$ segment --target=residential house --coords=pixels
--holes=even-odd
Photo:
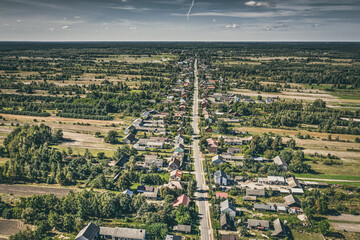
[[[224,172],[220,170],[219,170],[214,173],[214,179],[215,183],[217,183],[222,186],[226,186],[230,184],[230,177]]]
[[[190,202],[190,198],[188,197],[184,194],[180,196],[179,196],[175,202],[173,203],[173,207],[177,207],[182,204],[185,206],[188,206]]]
[[[166,235],[166,236],[165,240],[182,240],[182,237],[181,236],[171,235]]]
[[[210,138],[206,140],[208,145],[208,149],[209,153],[216,154],[218,153],[218,148],[219,144],[217,140],[213,138]]]
[[[286,237],[287,234],[284,226],[280,219],[279,218],[277,219],[273,222],[274,230],[273,232],[272,230],[271,236],[276,237]]]
[[[228,199],[220,203],[220,212],[224,214],[228,214],[230,217],[235,218],[236,216],[236,209]]]
[[[132,144],[136,142],[136,138],[134,133],[132,132],[128,134],[124,137],[124,138],[122,142],[125,144]]]
[[[133,125],[131,125],[127,127],[124,131],[125,134],[128,134],[136,130],[136,127]]]
[[[284,177],[280,176],[268,176],[267,178],[267,182],[268,184],[281,185],[285,185],[286,182]]]
[[[278,165],[283,171],[287,171],[288,170],[288,166],[286,162],[282,157],[278,156],[276,156],[273,160],[274,164]]]
[[[232,154],[241,153],[242,149],[243,148],[228,148],[227,152],[230,154]]]
[[[174,140],[174,142],[176,145],[179,144],[184,144],[184,137],[181,135],[177,135]]]
[[[149,111],[145,111],[145,112],[141,114],[141,118],[145,120],[150,118],[150,112]]]
[[[179,169],[181,166],[181,161],[178,159],[174,157],[172,157],[170,162],[169,163],[168,169],[173,170]]]
[[[128,189],[124,191],[123,190],[122,194],[126,194],[130,196],[130,198],[133,194],[133,191],[132,191]]]
[[[178,134],[185,134],[185,132],[184,128],[180,127],[177,131]]]
[[[256,202],[257,201],[257,197],[255,196],[243,196],[242,200],[243,198],[243,201],[251,201]]]
[[[208,100],[207,99],[203,99],[201,103],[201,108],[207,108],[208,106]]]
[[[183,184],[179,181],[169,181],[168,183],[163,185],[163,187],[166,187],[170,189],[176,189],[183,190],[184,188]]]
[[[217,165],[224,163],[223,158],[219,155],[215,155],[217,156],[212,157],[212,164]]]
[[[187,233],[191,233],[191,225],[177,225],[173,227],[173,231],[176,232]]]
[[[249,196],[264,197],[266,196],[265,189],[246,189],[246,195]]]
[[[270,225],[269,221],[267,220],[250,219],[248,219],[248,228],[251,229],[255,229],[267,231],[269,229]]]
[[[144,197],[148,199],[157,200],[158,198],[158,193],[159,189],[157,188],[153,188],[153,191],[147,191],[143,192]]]
[[[254,210],[263,211],[276,211],[276,209],[273,205],[265,204],[254,204]]]
[[[216,192],[216,199],[228,199],[228,193],[224,192]]]
[[[148,169],[151,169],[152,166],[156,166],[159,170],[160,169],[162,168],[164,164],[164,160],[163,159],[155,158],[145,158],[145,162],[144,167]]]
[[[287,207],[291,208],[292,207],[299,208],[301,207],[301,203],[299,199],[293,195],[291,194],[285,197],[284,198],[285,203]]]
[[[100,232],[99,234],[101,239],[117,240],[121,239],[122,240],[145,240],[145,231],[144,229],[124,228],[117,227],[113,228],[109,227],[100,227]]]
[[[144,126],[143,125],[144,123],[143,119],[135,119],[133,122],[133,126],[138,127]]]
[[[294,177],[289,177],[291,178],[287,178],[286,181],[287,185],[291,188],[301,188],[301,186],[298,180]]]
[[[178,169],[176,170],[174,170],[170,172],[170,180],[175,181],[181,181],[183,175],[183,171],[182,171]]]
[[[205,127],[205,132],[210,133],[214,132],[213,131],[211,127],[210,126],[206,126],[208,127]]]
[[[100,229],[98,226],[91,222],[88,225],[82,229],[75,238],[75,240],[95,240],[97,239],[99,235]]]
[[[221,229],[226,230],[230,230],[232,227],[231,219],[230,218],[227,214],[221,214],[220,221],[220,223]]]

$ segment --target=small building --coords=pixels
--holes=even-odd
[[[181,165],[181,161],[180,161],[176,158],[172,158],[170,162],[169,161],[169,166],[167,167],[171,170],[174,170],[179,169]]]
[[[214,173],[214,179],[215,183],[218,183],[220,185],[225,186],[229,185],[230,181],[230,177],[224,172],[220,170],[219,170]]]
[[[216,199],[228,199],[228,193],[224,192],[216,192]]]
[[[176,232],[187,233],[191,233],[191,225],[177,225],[173,227],[173,231]]]
[[[248,219],[248,228],[250,229],[254,229],[267,231],[269,229],[270,225],[269,221],[267,220],[250,219]]]
[[[159,169],[161,169],[162,168],[164,164],[164,160],[163,159],[159,159],[158,158],[154,159],[145,159],[145,163],[144,167],[149,169],[153,166],[155,166]]]
[[[205,132],[210,133],[214,132],[213,131],[211,127],[210,126],[206,126],[208,127],[205,127]]]
[[[212,157],[212,164],[217,165],[224,163],[223,157],[219,155],[215,155],[217,156]]]
[[[206,140],[208,145],[208,149],[209,153],[216,154],[218,153],[218,147],[219,145],[217,140],[213,138],[210,138]]]
[[[271,236],[276,237],[286,237],[287,234],[284,226],[280,219],[279,218],[277,219],[273,222],[274,230],[273,232],[272,230]]]
[[[230,154],[232,154],[241,153],[242,149],[243,148],[228,148],[227,152]]]
[[[144,123],[143,119],[135,119],[133,122],[133,126],[138,127],[144,126],[143,125]]]
[[[285,185],[285,178],[281,176],[268,176],[267,178],[267,182],[270,184],[281,185]]]
[[[170,189],[177,189],[182,190],[184,189],[183,184],[179,181],[169,181],[168,183],[163,185],[163,187],[166,187]]]
[[[273,160],[274,164],[278,165],[283,171],[287,171],[288,170],[288,166],[286,162],[282,157],[278,156],[276,156]]]
[[[128,134],[136,130],[136,127],[133,125],[131,125],[127,127],[124,131],[125,134]]]
[[[300,208],[301,207],[301,203],[299,199],[291,194],[285,197],[284,198],[284,199],[286,206],[290,208],[291,207],[296,207]]]
[[[152,186],[153,191],[147,191],[143,192],[144,197],[148,199],[157,200],[158,198],[158,190],[160,189],[156,188],[153,188]]]
[[[266,196],[265,189],[246,189],[246,195],[249,196],[265,197]]]
[[[190,202],[190,198],[188,197],[184,194],[180,196],[179,196],[175,202],[173,203],[173,207],[177,207],[182,204],[182,205],[187,206],[188,206]]]
[[[228,214],[230,217],[235,218],[236,216],[236,209],[228,199],[220,203],[220,212],[224,214]]]
[[[185,141],[183,136],[179,134],[179,135],[176,136],[174,140],[175,145],[180,144],[184,144],[184,140]]]
[[[256,202],[257,201],[257,197],[255,196],[244,196],[242,197],[243,201],[251,201]]]
[[[239,239],[237,235],[222,235],[222,240],[238,240]]]
[[[178,169],[175,170],[171,171],[170,174],[170,180],[179,181],[183,180],[182,179],[183,173],[184,172]]]
[[[75,238],[75,240],[95,240],[97,239],[99,235],[100,229],[98,226],[91,222],[88,225],[82,229]]]
[[[290,189],[292,194],[300,194],[298,195],[304,194],[304,190],[301,188],[292,188]]]
[[[101,239],[110,239],[115,240],[119,239],[124,240],[145,240],[145,230],[143,229],[125,228],[117,227],[113,228],[109,227],[100,227],[100,232],[99,234]]]
[[[254,204],[254,210],[263,211],[276,211],[276,209],[273,205],[265,204]]]
[[[220,221],[220,223],[221,229],[226,230],[228,230],[232,228],[231,220],[229,216],[226,214],[221,214]]]
[[[133,191],[132,191],[128,189],[124,191],[123,190],[122,194],[126,194],[130,196],[130,198],[133,194]]]
[[[150,118],[150,112],[149,111],[145,111],[145,112],[141,114],[141,118],[145,120]]]
[[[132,144],[136,142],[136,138],[134,133],[130,132],[132,133],[130,133],[124,137],[123,141],[121,141],[125,144]]]
[[[166,236],[165,240],[182,240],[182,237],[181,236],[173,235],[166,235]]]

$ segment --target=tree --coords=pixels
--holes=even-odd
[[[320,231],[323,235],[327,235],[330,231],[330,225],[328,221],[327,220],[323,220],[319,222],[318,226]]]
[[[295,149],[296,147],[296,141],[294,139],[290,139],[286,144],[288,148]]]
[[[168,229],[167,224],[163,223],[153,223],[146,226],[146,233],[147,239],[154,240],[163,240],[169,230]]]
[[[112,130],[110,130],[105,137],[104,140],[106,143],[115,144],[119,143],[118,142],[118,133],[116,131]]]
[[[227,134],[228,132],[228,127],[229,127],[228,123],[222,120],[220,120],[220,122],[219,120],[217,124],[218,128],[218,132],[221,134]]]
[[[192,197],[194,194],[197,188],[196,184],[197,186],[197,184],[196,180],[192,180],[188,183],[187,190],[187,195],[190,197]]]

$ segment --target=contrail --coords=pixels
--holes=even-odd
[[[192,2],[187,14],[187,20],[189,21],[191,11],[193,6],[194,6],[195,0],[192,0]]]

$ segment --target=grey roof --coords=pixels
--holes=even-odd
[[[257,210],[272,211],[276,211],[275,207],[273,205],[263,204],[254,204],[254,209]]]
[[[276,236],[282,234],[286,235],[286,232],[283,224],[279,218],[277,219],[273,222],[274,227],[274,231],[272,231],[271,235],[274,236]]]
[[[276,156],[273,160],[275,164],[280,166],[281,167],[285,170],[287,171],[288,166],[285,160],[279,156]]]
[[[227,214],[222,214],[220,218],[220,225],[221,227],[225,225],[229,225],[230,227],[231,221]]]
[[[137,239],[141,240],[144,239],[145,234],[145,230],[143,229],[124,228],[117,227],[113,228],[104,227],[100,227],[100,235],[106,235],[119,238]]]
[[[300,200],[291,194],[289,195],[285,197],[284,196],[285,203],[288,207],[288,205],[296,204],[300,206],[301,204]]]
[[[216,177],[223,177],[228,179],[228,175],[224,172],[220,170],[219,170],[215,172],[214,175]]]
[[[264,220],[252,219],[248,219],[248,227],[255,227],[259,226],[260,227],[269,228],[269,224],[270,225],[268,220]]]
[[[265,196],[265,189],[246,189],[246,195],[249,196]]]
[[[178,226],[174,226],[173,229],[174,231],[185,232],[191,232],[191,225],[176,225]]]
[[[75,240],[92,240],[96,237],[100,230],[100,228],[96,225],[94,223],[90,222],[87,226],[82,229],[76,237]]]
[[[183,238],[181,236],[171,235],[166,235],[166,236],[165,240],[180,240]]]
[[[221,211],[222,211],[229,208],[234,211],[236,211],[236,209],[228,199],[220,203],[220,207]]]

